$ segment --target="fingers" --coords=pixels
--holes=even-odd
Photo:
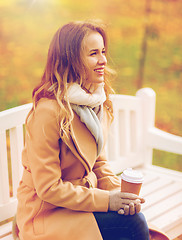
[[[135,206],[133,202],[132,201],[129,205],[129,213],[130,215],[134,215],[136,213],[136,209]]]
[[[130,202],[129,205],[127,205],[123,204],[121,209],[119,209],[118,214],[125,215],[133,215],[140,212],[141,210],[141,206],[140,202],[139,202],[135,204],[133,203],[135,202]]]
[[[136,204],[135,208],[135,212],[138,213],[141,211],[141,204]]]
[[[127,205],[126,204],[123,208],[118,210],[118,214],[125,215],[129,215],[130,213],[129,206]]]
[[[132,193],[122,192],[120,192],[120,197],[124,199],[129,199],[134,200],[139,199],[142,204],[143,202],[144,204],[145,200],[144,198]]]
[[[129,215],[130,214],[129,205],[125,205],[124,210],[124,215]]]
[[[140,212],[141,208],[141,202],[142,204],[145,200],[143,198],[131,193],[125,193],[117,191],[118,192],[110,192],[109,195],[109,210],[112,211],[117,211],[119,214],[130,215],[128,214],[133,215],[136,213]]]
[[[124,192],[120,192],[120,197],[123,198],[135,200],[135,199],[140,198],[138,195],[132,193]]]
[[[136,204],[134,205],[141,203],[141,200],[139,199],[134,200],[128,199],[122,199],[122,204],[126,204],[129,205],[131,203]]]
[[[141,203],[145,203],[145,199],[141,197],[140,196]]]
[[[135,208],[134,204],[130,204],[130,207],[129,205],[125,205],[124,208],[125,209],[120,209],[118,212],[118,214],[124,215],[128,216],[126,215],[133,215],[137,212],[135,212]]]
[[[124,210],[122,209],[121,208],[118,212],[118,214],[124,215]]]

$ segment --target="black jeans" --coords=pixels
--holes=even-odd
[[[149,240],[149,231],[144,215],[141,213],[136,214],[131,216],[132,215],[124,216],[126,215],[121,215],[116,212],[109,212],[105,213],[101,212],[95,212],[94,215],[101,233],[103,240]]]

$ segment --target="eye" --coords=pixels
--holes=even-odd
[[[89,55],[91,56],[96,55],[96,52],[93,52]]]
[[[106,55],[104,54],[106,54],[106,50],[104,48],[102,51],[102,54]]]

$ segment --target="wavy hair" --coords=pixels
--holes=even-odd
[[[48,53],[46,66],[40,83],[34,89],[32,94],[33,102],[33,107],[29,115],[33,112],[37,105],[38,101],[42,98],[47,98],[56,99],[61,108],[60,131],[61,135],[69,133],[69,129],[71,122],[73,119],[73,112],[70,105],[69,101],[67,99],[67,84],[76,82],[82,86],[83,83],[86,76],[86,71],[87,67],[84,61],[83,54],[83,41],[85,37],[92,31],[100,33],[103,38],[104,43],[107,55],[108,43],[106,34],[105,27],[102,23],[95,21],[89,21],[87,22],[71,22],[58,29],[53,38],[50,44]],[[111,116],[113,117],[112,110],[112,104],[109,98],[109,94],[113,91],[110,85],[109,79],[113,71],[107,67],[105,69],[105,86],[106,100],[104,103],[104,105],[108,110]]]

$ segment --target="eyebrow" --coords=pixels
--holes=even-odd
[[[93,52],[100,50],[98,49],[92,49],[88,52],[90,52],[94,51]],[[106,49],[104,48],[103,48],[102,51]]]
[[[94,52],[99,50],[97,49],[91,49],[89,52],[95,51]]]

